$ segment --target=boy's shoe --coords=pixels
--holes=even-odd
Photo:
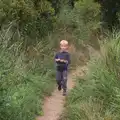
[[[58,85],[58,90],[61,91],[62,87],[61,89],[61,85]]]
[[[67,95],[66,91],[63,91],[63,96],[66,96]]]

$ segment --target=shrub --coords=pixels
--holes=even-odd
[[[72,119],[81,120],[106,120],[110,120],[110,119],[114,120],[118,120],[120,117],[120,90],[119,71],[119,57],[120,41],[119,43],[120,38],[120,34],[117,34],[117,35],[111,38],[107,38],[109,39],[109,43],[108,41],[102,45],[101,46],[101,54],[100,58],[95,59],[90,62],[89,72],[88,73],[85,79],[85,80],[78,79],[78,83],[76,87],[72,91],[68,97],[67,100],[66,107],[66,111],[62,118],[60,119],[65,120],[74,120]]]
[[[9,41],[9,34],[5,31],[6,36],[5,36],[3,36],[5,34],[0,34],[4,37],[5,37],[5,41],[3,42],[2,43],[2,38],[1,36],[0,43],[0,79],[1,77],[0,84],[0,113],[0,120],[24,120],[28,119],[31,120],[35,119],[36,114],[37,115],[43,115],[42,108],[44,98],[46,95],[50,95],[54,88],[54,76],[53,63],[52,59],[53,55],[52,51],[51,46],[48,47],[49,43],[40,42],[37,46],[34,46],[35,52],[31,48],[27,55],[22,48],[22,44],[19,42],[14,42],[14,44],[8,45]],[[38,49],[39,50],[40,50],[39,54],[37,54]],[[44,55],[48,56],[49,57],[44,57]]]
[[[93,0],[86,1],[88,0],[82,0],[81,2],[81,0],[77,2],[76,1],[74,9],[72,11],[69,6],[63,6],[62,10],[61,11],[57,20],[57,24],[58,24],[60,28],[62,25],[62,29],[60,29],[66,33],[67,31],[68,33],[70,32],[73,39],[72,43],[73,42],[76,46],[78,49],[79,47],[79,45],[83,42],[81,41],[89,40],[91,35],[95,29],[96,31],[100,26],[99,21],[100,9],[100,5],[96,3],[95,4]]]

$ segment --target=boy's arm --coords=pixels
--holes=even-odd
[[[67,56],[68,64],[70,64],[71,63],[70,54],[68,52],[68,58]]]
[[[55,58],[55,62],[59,61],[61,59],[58,59],[58,55],[56,53],[54,60]]]
[[[64,62],[65,63],[70,64],[71,62],[70,58],[70,54],[68,53],[67,52],[66,60],[62,59],[57,59],[56,61]]]

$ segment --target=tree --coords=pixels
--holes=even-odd
[[[119,22],[118,13],[120,10],[120,0],[95,0],[95,2],[99,2],[101,6],[101,16],[102,14],[101,18],[103,19],[101,19],[104,24],[102,25],[110,29],[111,31],[112,29],[113,28],[119,26]]]

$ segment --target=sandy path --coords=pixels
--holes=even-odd
[[[66,97],[62,96],[62,92],[59,92],[57,89],[57,87],[51,96],[45,99],[44,105],[43,108],[44,116],[36,118],[38,119],[36,120],[58,120],[60,115],[61,115],[64,109],[65,99],[65,98]],[[79,66],[76,68],[77,69],[70,72],[72,73],[69,73],[68,78],[68,93],[75,85],[75,81],[73,80],[75,80],[77,76],[82,77],[80,78],[84,77],[88,70],[88,66],[86,65],[84,66]],[[100,56],[99,51],[94,50],[91,46],[86,47],[88,48],[89,52],[90,58],[97,57],[95,56],[99,57]],[[84,59],[86,59],[82,57],[82,56],[80,57]]]
[[[51,96],[45,99],[44,105],[43,108],[44,116],[36,118],[38,119],[36,120],[58,120],[58,119],[62,112],[64,108],[65,98],[66,97],[62,96],[62,90],[61,92],[57,90],[57,87]],[[86,71],[86,66],[82,66],[84,67],[79,67],[68,75],[68,93],[75,85],[75,83],[74,78],[79,75],[80,76],[82,77],[85,73],[84,71]]]

